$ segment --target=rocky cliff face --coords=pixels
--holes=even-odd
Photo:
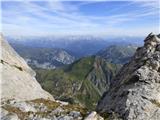
[[[2,87],[1,98],[3,100],[11,99],[24,100],[29,100],[39,98],[53,99],[51,95],[42,89],[40,85],[36,80],[35,77],[35,73],[26,63],[10,46],[7,41],[5,41],[2,35],[0,36],[1,50],[2,54],[0,60],[0,65],[2,72],[1,89]]]
[[[98,112],[104,115],[104,114],[108,116],[113,119],[136,120],[158,120],[160,117],[160,40],[159,36],[158,36],[151,34],[143,41],[145,42],[143,47],[138,48],[132,60],[122,68],[111,84],[109,91],[105,93],[99,102],[97,109]]]

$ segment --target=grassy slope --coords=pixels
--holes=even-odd
[[[72,64],[64,67],[65,68],[59,68],[55,70],[37,70],[37,78],[38,80],[41,84],[43,88],[52,94],[55,98],[63,100],[66,100],[70,102],[75,102],[85,106],[90,109],[94,108],[94,107],[102,94],[101,88],[105,87],[101,84],[101,82],[105,82],[106,85],[106,79],[111,77],[115,75],[115,73],[119,67],[116,65],[109,63],[106,62],[101,59],[94,56],[90,56],[92,57],[86,57],[78,60]],[[92,76],[92,73],[93,74],[96,79],[92,80],[88,75]],[[95,84],[94,85],[94,81],[97,80],[99,83]],[[98,67],[95,66],[97,65]]]

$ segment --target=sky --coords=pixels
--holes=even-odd
[[[110,1],[102,0],[104,1],[97,0],[81,1],[77,0],[73,1],[47,0],[25,0],[21,1],[11,0],[13,1],[6,0],[2,0],[1,5],[1,32],[6,35],[11,36],[42,36],[55,35],[59,36],[66,35],[81,35],[110,36],[145,36],[151,32],[158,33],[160,32],[160,17],[159,19],[160,13],[159,14],[160,8],[158,0],[152,1],[149,0],[145,1],[140,1],[136,0],[136,1],[131,0],[125,1]]]

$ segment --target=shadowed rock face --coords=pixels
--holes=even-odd
[[[97,111],[102,114],[108,114],[110,118],[114,119],[135,120],[158,120],[159,117],[160,119],[160,40],[159,36],[153,35],[152,33],[148,35],[148,37],[143,41],[145,42],[143,47],[138,48],[132,60],[127,64],[125,64],[118,74],[114,79],[111,84],[109,91],[105,93],[99,102],[97,107]]]
[[[43,98],[48,99],[48,98],[53,100],[52,96],[48,93],[42,89],[38,82],[36,81],[35,77],[35,73],[26,63],[10,46],[7,41],[6,42],[1,34],[0,38],[1,48],[2,55],[0,59],[0,65],[2,72],[1,89],[2,87],[1,98],[3,100],[11,99],[22,100],[29,100],[39,98]]]

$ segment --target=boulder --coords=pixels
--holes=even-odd
[[[94,111],[90,113],[84,120],[104,120],[101,116],[97,114],[98,113]]]

